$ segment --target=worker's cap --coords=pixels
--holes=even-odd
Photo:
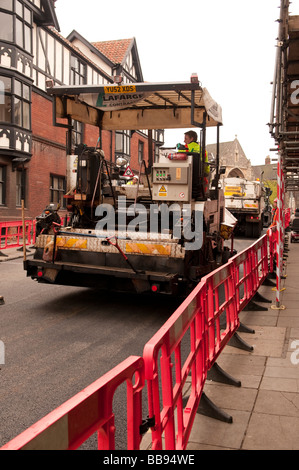
[[[279,200],[276,198],[275,197],[274,202],[277,202]]]

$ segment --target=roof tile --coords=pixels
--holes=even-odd
[[[134,39],[130,37],[130,39],[114,40],[98,42],[94,42],[91,44],[95,47],[111,61],[116,64],[121,64],[125,58],[129,47]]]

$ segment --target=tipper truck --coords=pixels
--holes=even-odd
[[[265,195],[265,191],[262,183],[258,180],[254,181],[239,177],[227,177],[222,180],[222,186],[224,190],[225,206],[233,215],[237,219],[236,232],[251,238],[258,238],[261,234],[264,224],[263,217],[264,219]]]

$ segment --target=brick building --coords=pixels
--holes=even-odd
[[[65,39],[59,32],[59,25],[55,10],[55,0],[1,0],[0,7],[0,221],[21,220],[21,204],[24,200],[26,218],[35,218],[49,202],[60,202],[62,210],[61,215],[64,215],[67,167],[67,155],[73,153],[76,144],[83,143],[94,148],[97,145],[99,138],[107,160],[114,162],[118,156],[126,157],[133,171],[138,171],[140,159],[148,160],[148,136],[146,131],[99,132],[98,128],[75,121],[70,122],[56,121],[53,111],[53,99],[46,94],[46,80],[53,80],[55,85],[106,84],[114,83],[115,76],[122,76],[123,83],[142,82],[143,78],[135,38],[122,40],[91,43],[74,31]],[[163,130],[152,131],[152,160],[158,152],[159,145],[163,144]]]

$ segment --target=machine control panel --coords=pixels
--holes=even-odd
[[[175,161],[177,162],[155,163],[152,170],[153,198],[158,201],[171,201],[190,202],[192,182],[192,164],[187,161]]]

